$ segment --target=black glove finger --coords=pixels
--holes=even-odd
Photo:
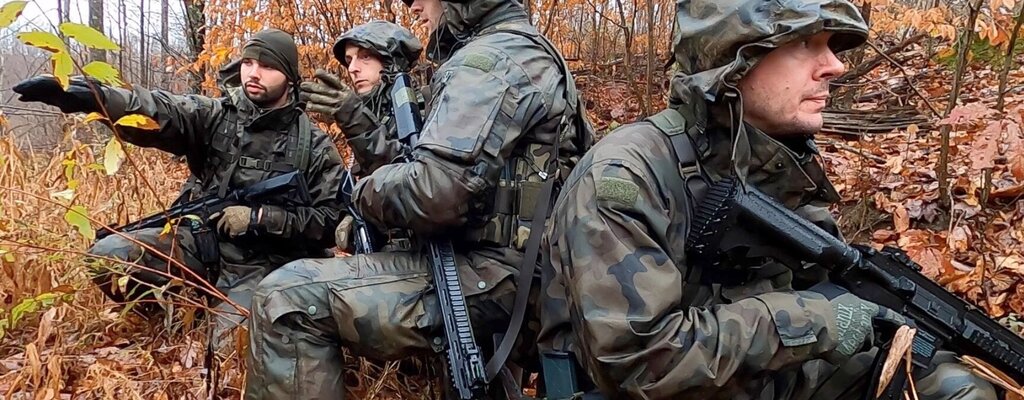
[[[21,101],[28,102],[41,101],[45,102],[54,96],[65,92],[61,87],[59,82],[55,77],[47,75],[41,75],[21,81],[13,87],[13,91],[21,95],[19,99]]]
[[[310,99],[311,93],[304,90],[301,90],[299,94],[299,98],[300,102],[306,103],[308,104]]]
[[[331,89],[320,83],[308,81],[305,81],[300,84],[300,92],[321,93],[325,93],[330,91]]]
[[[345,91],[349,89],[346,84],[344,84],[338,76],[330,73],[323,70],[317,70],[315,77],[319,80],[333,89]]]
[[[306,112],[311,113],[316,113],[332,119],[334,118],[333,111],[334,113],[334,109],[330,107],[313,103],[307,103],[306,108]]]
[[[310,93],[308,103],[323,106],[336,108],[342,101],[338,97],[314,93]]]

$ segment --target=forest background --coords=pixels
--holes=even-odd
[[[82,258],[98,227],[162,210],[176,195],[187,174],[184,162],[167,154],[122,143],[98,116],[62,115],[53,108],[18,102],[10,88],[20,80],[42,73],[89,74],[120,85],[216,95],[215,70],[239,54],[239,46],[249,34],[270,26],[292,33],[298,41],[304,76],[311,77],[315,65],[341,72],[329,49],[337,37],[353,26],[377,18],[415,27],[414,18],[400,1],[335,0],[0,0],[0,399],[149,399],[238,398],[244,377],[243,357],[230,357],[217,365],[223,374],[214,386],[204,379],[205,324],[199,304],[168,295],[169,317],[147,320],[105,300],[88,279]],[[848,241],[903,247],[926,274],[1020,333],[1024,327],[1024,137],[1024,70],[1019,55],[1023,2],[1016,0],[859,0],[858,5],[872,24],[870,44],[843,56],[849,71],[835,82],[824,132],[816,139],[829,172],[844,200],[833,209]],[[602,134],[664,107],[674,4],[673,0],[528,0],[527,7],[533,23],[561,49],[585,95],[588,113]],[[425,359],[404,363],[373,363],[354,358],[345,378],[356,398],[421,398],[438,387],[420,368]],[[335,127],[324,124],[345,154],[345,144]],[[423,80],[434,68],[424,61],[415,74]],[[114,124],[147,124],[145,120],[121,120]],[[424,26],[413,29],[425,41]]]

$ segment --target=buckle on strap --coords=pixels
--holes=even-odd
[[[238,165],[244,168],[257,169],[270,172],[272,169],[272,163],[268,160],[263,160],[245,156],[241,156],[238,160]]]

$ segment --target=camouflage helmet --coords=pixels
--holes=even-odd
[[[723,84],[732,86],[769,51],[796,39],[813,36],[821,32],[833,32],[829,45],[836,54],[862,45],[867,40],[868,28],[856,5],[847,0],[677,0],[677,21],[673,42],[673,56],[678,73],[686,76],[686,85],[703,92],[707,99],[712,101],[720,94]]]
[[[347,69],[348,65],[345,55],[345,48],[347,44],[352,44],[362,48],[374,51],[382,60],[385,70],[398,71],[409,71],[416,63],[420,57],[423,47],[420,41],[408,29],[393,23],[381,20],[376,20],[355,27],[342,35],[333,46],[334,55]]]

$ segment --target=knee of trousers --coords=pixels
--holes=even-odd
[[[342,379],[343,367],[343,359],[339,348],[336,343],[305,331],[299,326],[292,323],[293,315],[287,315],[272,323],[265,320],[257,320],[256,315],[257,310],[254,306],[254,314],[250,321],[250,339],[247,386],[247,399],[293,399],[308,398],[312,399],[343,398],[344,386]]]
[[[970,371],[966,366],[952,362],[938,364],[932,372],[917,382],[916,387],[920,400],[997,400],[996,390],[993,385]]]
[[[303,314],[312,321],[330,316],[331,283],[340,280],[346,280],[345,274],[336,273],[348,269],[343,265],[337,265],[344,259],[303,259],[288,263],[270,273],[258,283],[254,291],[251,304],[253,322],[262,321],[268,324],[274,324],[281,316],[292,313]],[[324,268],[337,268],[329,278],[322,276]],[[331,265],[326,266],[324,261],[331,261]]]
[[[143,254],[142,250],[138,245],[127,239],[118,235],[110,235],[96,242],[87,252],[88,256],[85,259],[87,263],[92,264],[98,268],[92,268],[91,271],[94,275],[109,272],[104,268],[99,268],[100,266],[112,264],[114,260],[133,261],[141,258]]]

